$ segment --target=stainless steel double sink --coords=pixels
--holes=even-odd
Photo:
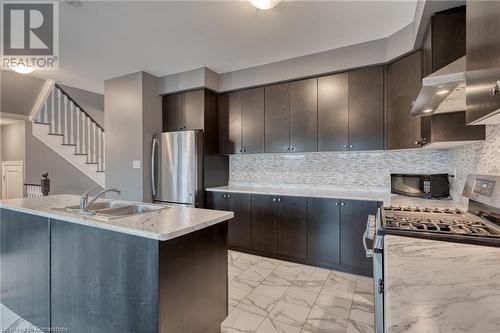
[[[61,208],[53,208],[52,210],[69,213],[77,215],[88,216],[99,219],[103,219],[107,220],[112,219],[126,217],[139,214],[147,213],[169,208],[170,207],[153,205],[121,202],[110,201],[94,202],[89,209],[92,214],[87,214],[81,211],[79,205],[68,206]]]

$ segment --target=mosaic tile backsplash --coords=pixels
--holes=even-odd
[[[328,152],[281,154],[231,155],[230,160],[230,184],[249,183],[272,185],[284,184],[288,185],[333,186],[378,187],[390,189],[390,173],[448,173],[455,174],[456,178],[452,182],[452,189],[460,193],[468,173],[500,174],[500,125],[488,125],[487,130],[487,137],[486,141],[449,150],[411,150],[356,152]]]

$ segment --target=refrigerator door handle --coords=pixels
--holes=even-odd
[[[152,193],[153,197],[155,197],[157,193],[156,188],[156,184],[155,165],[156,149],[158,142],[159,141],[155,138],[154,137],[152,142],[151,159],[151,183]]]

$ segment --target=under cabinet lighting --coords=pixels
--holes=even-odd
[[[263,10],[267,10],[272,8],[279,4],[282,1],[280,0],[249,0],[250,3],[257,8]]]
[[[423,110],[424,113],[428,113],[433,112],[433,109],[427,109]]]
[[[441,90],[440,90],[435,94],[440,95],[444,95],[449,93],[449,90],[445,89]]]

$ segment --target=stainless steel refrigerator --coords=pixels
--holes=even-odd
[[[203,190],[203,131],[180,131],[178,132],[167,132],[153,135],[153,139],[151,152],[151,178],[153,199],[155,202],[186,205],[195,207],[202,206]]]

